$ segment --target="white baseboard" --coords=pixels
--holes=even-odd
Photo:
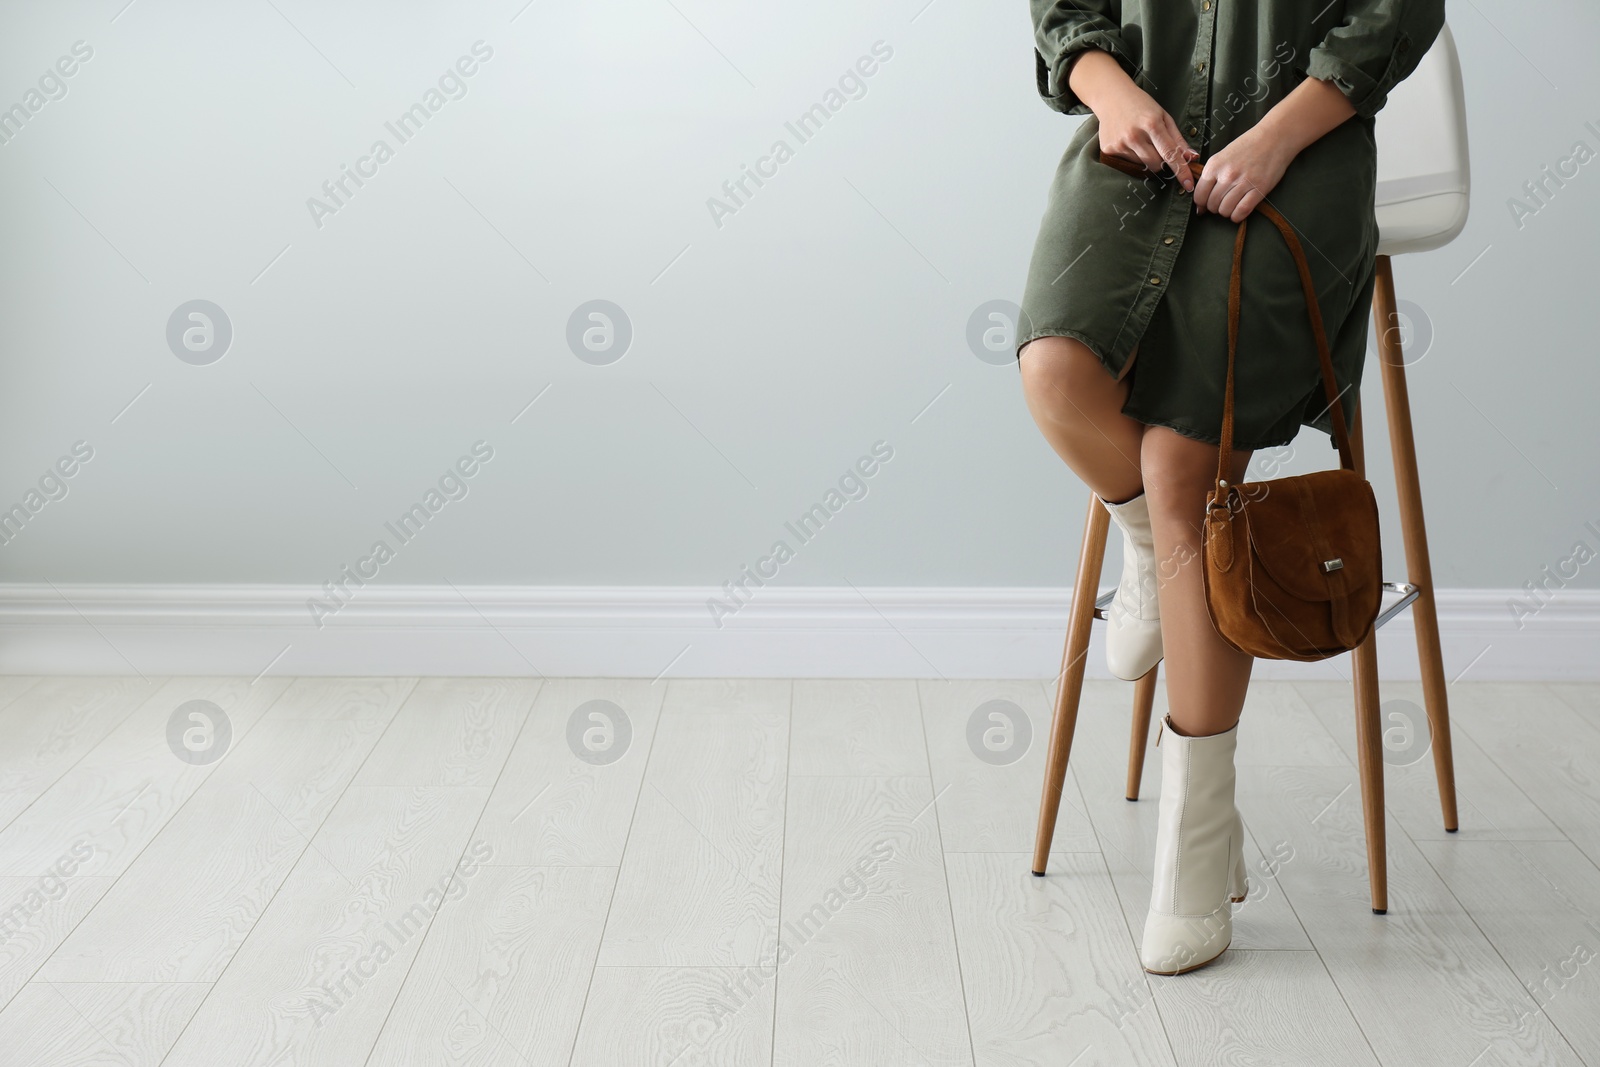
[[[1058,670],[1070,590],[1061,588],[938,588],[766,587],[717,626],[706,602],[720,591],[693,587],[366,587],[318,628],[306,603],[321,592],[308,587],[256,585],[70,585],[0,584],[0,674],[281,675],[431,675],[482,676],[1047,678]],[[1600,680],[1600,590],[1562,590],[1531,616],[1518,620],[1509,605],[1526,597],[1518,590],[1441,590],[1437,596],[1447,677],[1480,680]],[[1405,610],[1379,632],[1379,664],[1382,678],[1418,677],[1411,613]],[[1349,678],[1348,655],[1313,664],[1259,661],[1256,678]],[[1106,677],[1098,623],[1087,666],[1090,677]]]

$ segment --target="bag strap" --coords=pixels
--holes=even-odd
[[[1332,418],[1333,436],[1338,449],[1342,469],[1355,470],[1352,446],[1346,426],[1326,332],[1307,259],[1293,228],[1278,210],[1264,200],[1253,209],[1271,220],[1282,235],[1296,265],[1318,354],[1321,375]],[[1247,219],[1239,223],[1229,284],[1228,355],[1226,385],[1215,500],[1226,499],[1226,482],[1231,466],[1234,402],[1234,371],[1242,292],[1242,260]],[[1100,154],[1099,160],[1133,177],[1145,179],[1171,180],[1147,171],[1142,163],[1114,155]],[[1190,162],[1191,173],[1197,178],[1203,173],[1203,164]]]

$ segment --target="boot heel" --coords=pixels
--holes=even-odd
[[[1235,832],[1230,844],[1233,854],[1233,861],[1228,890],[1230,902],[1241,903],[1247,898],[1248,890],[1247,869],[1244,861],[1242,844],[1243,838],[1242,820],[1236,816]]]

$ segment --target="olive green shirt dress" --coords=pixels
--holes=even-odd
[[[1037,90],[1048,107],[1065,114],[1090,116],[1073,132],[1054,177],[1027,275],[1016,350],[1038,336],[1067,336],[1083,342],[1116,377],[1137,347],[1124,414],[1204,441],[1219,442],[1227,357],[1227,295],[1237,224],[1216,214],[1195,215],[1193,201],[1170,176],[1133,179],[1098,160],[1098,121],[1067,85],[1068,64],[1087,49],[1105,50],[1169,113],[1203,162],[1252,126],[1307,76],[1330,81],[1346,94],[1357,114],[1304,150],[1266,198],[1296,229],[1309,261],[1343,398],[1359,396],[1377,255],[1375,116],[1392,88],[1413,71],[1443,26],[1445,0],[1030,0],[1035,32]],[[1244,245],[1242,314],[1235,372],[1235,448],[1254,449],[1287,444],[1305,424],[1332,434],[1332,425],[1301,285],[1290,254],[1278,229],[1253,216]],[[1344,400],[1347,428],[1352,429],[1356,405]]]

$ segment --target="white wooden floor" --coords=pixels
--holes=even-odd
[[[1252,887],[1223,960],[1194,974],[1157,980],[1137,967],[1135,945],[1148,894],[1160,761],[1152,748],[1140,804],[1122,799],[1129,685],[1089,684],[1049,877],[1028,874],[1050,707],[1041,683],[905,682],[16,678],[0,679],[0,1059],[7,1067],[248,1065],[731,1065],[1389,1065],[1600,1064],[1600,685],[1453,684],[1462,832],[1443,833],[1429,759],[1389,768],[1390,914],[1369,913],[1349,689],[1337,684],[1257,683],[1244,716],[1238,763]],[[173,710],[199,698],[223,708],[232,730],[220,760],[185,763],[168,744]],[[996,699],[1020,706],[1034,735],[1023,757],[977,756],[967,730],[975,708]],[[606,740],[604,720],[570,720],[590,700],[612,701],[629,719]],[[1383,699],[1421,701],[1415,685],[1386,683]]]

